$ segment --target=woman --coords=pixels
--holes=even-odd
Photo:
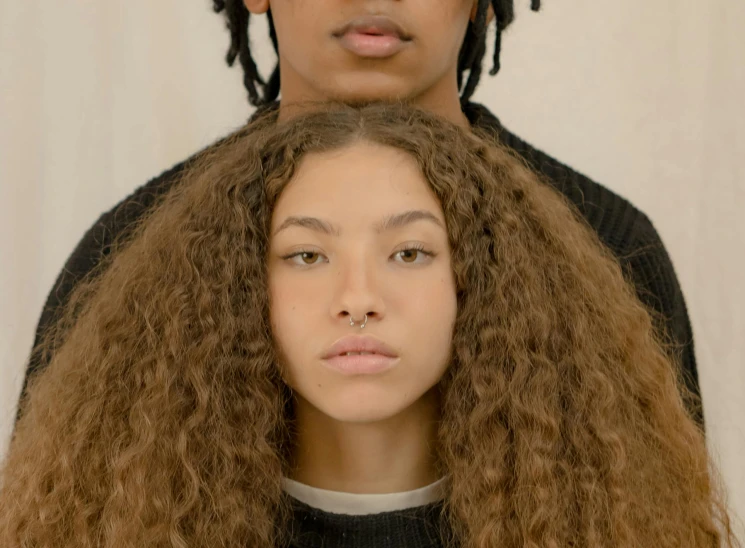
[[[5,469],[0,504],[0,540],[3,546],[703,546],[736,545],[701,433],[684,409],[678,370],[660,345],[648,314],[624,280],[618,265],[564,202],[508,152],[431,115],[401,107],[375,106],[317,112],[277,125],[274,112],[207,153],[121,247],[105,270],[78,291],[47,349],[56,349],[49,369],[33,380]]]

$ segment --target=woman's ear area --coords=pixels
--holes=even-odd
[[[270,9],[269,0],[243,0],[243,2],[248,11],[253,14],[262,14],[266,13]]]
[[[491,2],[488,7],[487,20],[487,27],[491,23],[495,16]],[[471,22],[475,22],[475,18],[477,13],[478,4],[478,0],[474,0],[472,10],[470,16]]]

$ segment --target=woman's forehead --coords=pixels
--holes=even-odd
[[[310,154],[304,158],[294,176],[285,188],[275,206],[272,225],[275,230],[289,216],[311,216],[326,219],[365,219],[379,223],[383,218],[406,211],[428,211],[444,224],[444,220],[440,205],[414,159],[406,153],[391,147],[361,142],[336,151]]]

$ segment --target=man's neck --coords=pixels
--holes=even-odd
[[[458,91],[456,86],[447,86],[441,85],[424,91],[415,96],[402,99],[414,106],[437,114],[464,128],[470,128],[470,122],[462,110]],[[286,92],[283,88],[279,109],[279,122],[286,121],[329,102],[344,102],[343,100],[314,93],[307,89],[301,92],[297,90],[289,89]],[[381,98],[379,100],[384,101],[388,100],[395,101],[397,98]],[[375,99],[367,99],[363,102],[370,102]]]
[[[425,96],[412,100],[413,105],[437,114],[462,127],[467,128],[471,127],[469,121],[462,110],[459,97],[456,91],[455,97],[448,97],[444,98],[436,96],[435,97]]]

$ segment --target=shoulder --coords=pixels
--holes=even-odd
[[[101,216],[91,229],[91,231],[102,230],[110,233],[115,238],[143,216],[157,201],[171,190],[181,179],[183,175],[194,162],[204,154],[216,148],[237,136],[251,131],[252,122],[267,115],[275,114],[280,104],[276,101],[256,109],[249,119],[247,124],[239,128],[204,148],[185,160],[175,165],[136,189],[132,194],[125,198]]]
[[[689,389],[696,395],[700,395],[692,331],[685,300],[671,258],[650,218],[626,199],[528,143],[505,128],[496,117],[483,106],[470,103],[463,109],[472,124],[495,135],[500,142],[513,150],[526,161],[529,166],[568,200],[596,233],[599,239],[616,256],[628,281],[632,283],[637,295],[653,314],[653,318],[665,341],[672,343],[682,367],[684,379]],[[703,426],[702,410],[694,405],[691,409],[692,415]]]
[[[635,254],[642,248],[662,246],[661,240],[649,217],[628,200],[569,166],[530,144],[507,129],[485,106],[469,103],[465,108],[465,112],[473,124],[494,134],[502,144],[513,150],[526,161],[529,166],[540,175],[572,204],[595,232],[603,243],[610,248],[620,260]]]
[[[81,281],[96,274],[106,258],[111,254],[114,243],[128,234],[154,205],[181,181],[182,177],[195,160],[233,135],[232,133],[205,148],[183,161],[176,164],[137,188],[113,207],[99,216],[86,232],[68,257],[45,302],[37,325],[34,347],[38,347],[48,327],[54,324],[77,286]],[[24,393],[28,376],[46,365],[49,356],[43,356],[34,351],[29,359],[22,393]]]
[[[187,171],[202,155],[218,146],[232,137],[237,132],[234,132],[200,150],[186,159],[174,165],[135,189],[132,193],[121,200],[110,209],[102,214],[84,236],[71,258],[80,252],[85,256],[90,256],[92,251],[107,253],[109,245],[126,234],[153,207],[171,190],[178,185]]]
[[[91,234],[101,233],[101,237],[113,241],[135,224],[141,217],[175,186],[179,183],[186,171],[203,155],[225,143],[236,136],[251,131],[251,121],[276,111],[278,103],[274,102],[257,109],[251,116],[248,124],[238,128],[199,151],[183,161],[176,164],[136,189],[107,212],[103,213],[98,220],[91,228],[81,244],[90,239]]]
[[[166,170],[135,189],[131,194],[103,213],[99,217],[84,234],[68,258],[56,281],[43,309],[37,335],[56,318],[58,309],[65,304],[77,283],[93,273],[102,262],[111,252],[115,243],[129,233],[152,207],[173,188],[178,185],[185,173],[197,158],[231,136],[227,136]]]
[[[500,142],[513,150],[526,161],[528,165],[567,199],[596,234],[601,242],[614,254],[621,266],[627,279],[632,283],[641,301],[662,315],[664,319],[673,324],[667,328],[678,341],[690,341],[690,328],[684,301],[672,261],[657,230],[648,216],[626,199],[528,143],[505,128],[494,115],[481,105],[468,104],[465,112],[474,124],[495,134]]]

